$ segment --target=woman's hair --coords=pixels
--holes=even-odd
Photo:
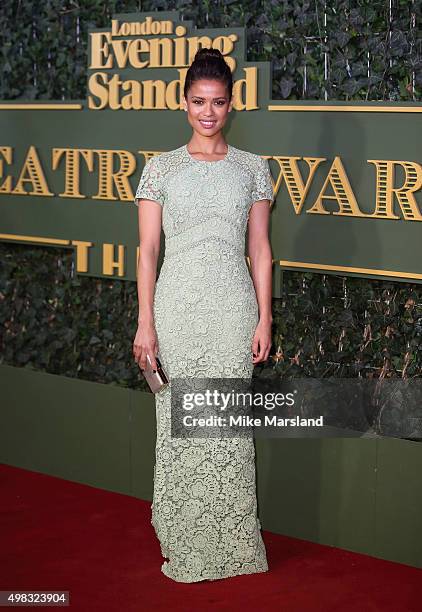
[[[184,87],[184,95],[186,100],[189,89],[193,83],[201,79],[209,79],[221,81],[225,84],[228,92],[229,100],[231,99],[233,86],[233,80],[230,68],[221,52],[217,49],[211,48],[201,48],[196,53],[194,59],[187,72]]]

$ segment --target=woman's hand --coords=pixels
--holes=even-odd
[[[270,349],[272,344],[271,339],[272,320],[260,320],[256,328],[252,344],[253,362],[254,364],[265,361],[268,359]]]
[[[149,355],[152,368],[156,371],[157,365],[155,357],[158,352],[158,340],[154,324],[140,325],[139,323],[133,345],[133,352],[135,360],[143,371],[147,365],[147,354]]]

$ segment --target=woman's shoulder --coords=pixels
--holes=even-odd
[[[159,174],[161,178],[163,178],[173,173],[171,172],[177,170],[183,160],[183,147],[178,147],[178,148],[155,154],[150,157],[147,163],[148,169],[153,171]]]
[[[162,168],[170,168],[176,164],[179,160],[183,159],[183,153],[184,145],[175,149],[164,151],[155,155],[150,158],[150,162],[152,160],[154,164]]]
[[[251,164],[259,164],[262,160],[260,155],[247,150],[241,149],[232,145],[230,145],[233,153],[238,159],[242,160]]]

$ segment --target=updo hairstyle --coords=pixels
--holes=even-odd
[[[193,83],[201,79],[206,79],[217,80],[222,82],[226,85],[229,101],[232,96],[233,82],[232,73],[229,66],[225,60],[223,55],[218,49],[210,48],[201,48],[196,53],[194,59],[187,72],[184,85],[184,94],[186,101],[188,92]]]

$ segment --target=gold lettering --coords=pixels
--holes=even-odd
[[[257,78],[258,72],[256,67],[244,68],[246,75],[245,79],[240,79],[234,82],[233,87],[233,107],[237,110],[254,110],[259,108],[258,103]]]
[[[88,250],[93,244],[92,242],[88,242],[77,240],[72,240],[71,244],[76,246],[76,272],[88,272]]]
[[[129,48],[131,44],[131,41],[123,40],[112,40],[111,44],[118,68],[124,68],[126,67],[129,54]]]
[[[132,67],[136,69],[143,69],[148,65],[148,61],[141,61],[141,53],[147,53],[149,48],[148,41],[142,38],[138,38],[130,45],[129,50],[129,62]]]
[[[312,183],[313,178],[316,171],[319,166],[326,158],[303,157],[304,161],[308,164],[309,170],[309,174],[305,185],[304,183],[296,161],[302,159],[299,157],[282,157],[274,156],[273,159],[277,161],[281,169],[274,187],[274,194],[278,193],[283,177],[284,177],[291,201],[294,207],[296,214],[300,214],[302,210],[307,194]]]
[[[166,82],[159,80],[152,81],[143,81],[143,101],[142,108],[146,110],[153,109],[166,109]]]
[[[169,20],[154,20],[151,16],[147,16],[144,22],[125,22],[120,25],[117,19],[112,19],[111,24],[111,32],[112,36],[122,36],[127,35],[134,36],[138,36],[171,34],[173,31],[173,22]]]
[[[29,149],[19,178],[16,186],[12,193],[16,195],[31,195],[54,196],[54,194],[49,190],[45,176],[35,147],[32,144]],[[27,182],[32,183],[32,191],[28,192],[25,191],[23,185]],[[28,177],[24,177],[27,172]]]
[[[142,96],[142,90],[141,83],[134,80],[125,81],[122,85],[122,90],[129,90],[129,94],[122,97],[121,106],[122,110],[138,110],[142,109],[142,104],[141,100]]]
[[[415,199],[414,192],[418,191],[422,185],[422,169],[421,165],[415,162],[403,161],[379,160],[366,160],[370,163],[373,163],[376,168],[376,208],[374,213],[367,217],[390,219],[399,219],[400,217],[393,212],[395,193],[405,220],[411,220],[422,221],[422,216]],[[402,167],[405,174],[405,183],[399,188],[394,188],[395,170],[396,166]]]
[[[183,90],[183,86],[185,78],[185,73],[182,78],[176,79],[171,82],[167,85],[166,94],[166,105],[169,110],[182,110],[182,101],[179,94]],[[179,75],[188,71],[187,70],[179,71]]]
[[[125,249],[124,245],[118,245],[118,256],[117,260],[114,260],[114,244],[104,243],[103,246],[103,275],[114,275],[114,269],[117,269],[119,277],[124,275],[124,267]]]
[[[363,217],[368,216],[363,213],[360,210],[341,160],[339,156],[336,156],[331,167],[320,193],[317,198],[314,205],[306,212],[312,214],[329,214],[345,216],[352,216]],[[324,209],[322,199],[329,199],[336,200],[341,211],[332,213]],[[325,194],[325,190],[329,182],[334,192],[334,196]]]
[[[88,95],[88,108],[94,110],[101,110],[107,107],[108,101],[108,89],[104,87],[100,80],[107,82],[108,78],[107,73],[102,73],[98,72],[91,75],[88,81],[88,89],[92,94],[100,99],[100,104],[96,106],[93,99],[91,95]]]
[[[187,31],[185,27],[181,25],[177,25],[175,29],[175,34],[177,38],[173,39],[174,49],[174,60],[175,66],[187,66],[186,53],[186,40],[185,36]]]
[[[122,83],[120,79],[118,74],[114,74],[109,81],[109,107],[113,110],[117,110],[121,109],[120,99],[120,93],[119,88]]]
[[[111,39],[111,35],[110,32],[94,32],[90,33],[91,47],[91,64],[87,67],[90,69],[107,69],[113,67],[113,60],[111,56],[109,56],[109,43]],[[107,59],[106,63],[104,63],[103,59]]]
[[[2,159],[0,157],[0,179],[3,178],[4,164],[3,166],[5,160],[8,165],[12,164],[13,155],[13,151],[12,147],[2,146],[0,148],[0,155],[4,156],[4,160]],[[9,176],[5,178],[5,181],[0,186],[0,193],[10,194],[12,189],[12,176]]]
[[[52,169],[56,171],[63,153],[65,156],[65,192],[57,194],[61,197],[70,198],[86,198],[87,196],[80,193],[80,155],[84,158],[89,171],[93,172],[94,169],[93,164],[94,159],[92,150],[88,150],[59,148],[53,148],[52,161]]]
[[[135,79],[123,80],[119,73],[96,72],[91,74],[88,81],[88,109],[93,110],[102,110],[106,108],[113,110],[181,110],[180,91],[183,87],[190,61],[198,49],[206,43],[221,51],[233,73],[236,66],[236,60],[230,56],[238,37],[234,34],[229,36],[219,36],[213,40],[207,36],[185,39],[186,28],[178,26],[175,31],[178,38],[136,39],[120,39],[103,41],[93,40],[93,61],[90,67],[107,65],[122,68],[132,67],[138,70],[148,68],[177,68],[179,77],[168,82],[161,79]],[[244,77],[233,84],[233,105],[236,110],[253,110],[258,108],[258,67],[247,67],[243,69]],[[121,25],[116,19],[112,29],[113,36],[122,35]],[[104,54],[109,61],[113,54],[113,61],[105,64]]]
[[[94,150],[93,152],[97,154],[99,158],[99,173],[98,177],[99,189],[98,193],[91,199],[110,200],[118,200],[125,201],[132,200],[134,196],[128,178],[136,171],[136,160],[133,154],[128,151],[122,150]],[[118,172],[113,171],[115,155],[120,163]],[[113,183],[116,187],[119,197],[114,196],[113,191]]]
[[[173,40],[169,38],[160,38],[158,39],[153,39],[149,41],[150,58],[149,59],[149,67],[152,68],[160,67],[167,68],[175,68],[173,56]]]
[[[114,37],[119,35],[119,24],[118,20],[114,19],[112,19],[111,22],[111,36]]]

